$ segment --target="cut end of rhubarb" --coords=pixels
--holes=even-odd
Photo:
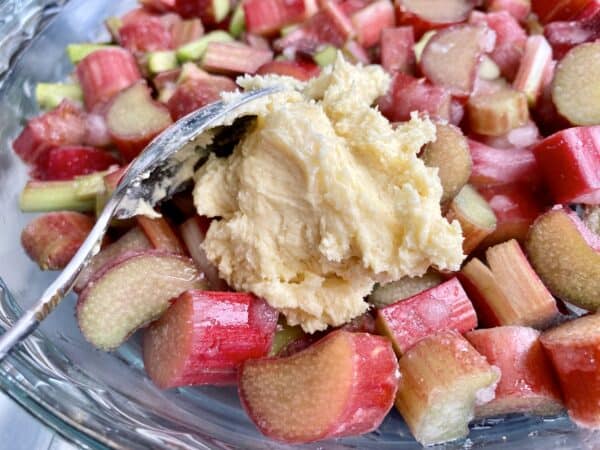
[[[440,284],[444,281],[442,277],[438,272],[431,270],[422,276],[418,277],[405,277],[399,280],[381,285],[377,285],[367,299],[370,303],[378,307],[383,307],[410,297]]]
[[[527,100],[527,96],[523,93],[512,89],[504,89],[496,92],[476,95],[471,96],[467,104],[467,110],[470,128],[476,133],[487,136],[500,136],[509,132],[526,124],[529,119],[529,112]]]

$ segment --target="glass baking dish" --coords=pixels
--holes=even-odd
[[[74,300],[72,296],[64,301],[33,336],[0,366],[0,387],[29,411],[66,438],[85,448],[201,448],[283,449],[292,447],[270,441],[258,433],[240,407],[234,388],[190,388],[160,391],[145,376],[139,355],[140,345],[136,336],[114,353],[103,353],[95,350],[82,339],[74,319]],[[75,0],[52,2],[39,0],[19,1],[0,1],[0,72],[11,66],[0,80],[0,204],[3,209],[0,215],[0,283],[0,326],[4,329],[27,307],[31,304],[56,274],[41,272],[25,255],[21,248],[19,238],[22,227],[31,217],[18,211],[18,195],[26,180],[26,168],[12,153],[10,143],[19,131],[24,119],[37,113],[33,93],[36,82],[62,80],[73,70],[63,50],[68,43],[104,39],[103,22],[104,18],[130,9],[135,2],[114,0],[96,1]],[[476,423],[468,439],[435,448],[536,449],[575,449],[600,447],[600,436],[596,433],[578,429],[565,417],[545,419],[515,415]],[[376,432],[360,437],[299,446],[308,449],[402,449],[419,448],[398,415],[394,410]]]

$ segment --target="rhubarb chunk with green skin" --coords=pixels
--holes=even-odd
[[[281,356],[282,353],[285,352],[287,347],[294,342],[305,337],[306,335],[300,326],[290,326],[283,324],[285,325],[278,325],[269,354],[269,356]]]
[[[192,290],[182,294],[157,322],[153,323],[144,333],[143,350],[144,367],[149,376],[157,386],[163,389],[183,386],[208,384],[213,385],[236,384],[238,368],[245,360],[265,357],[271,348],[277,324],[278,312],[272,308],[263,300],[249,293],[204,291]]]
[[[78,179],[69,181],[29,181],[26,185],[21,193],[19,200],[20,209],[24,212],[56,211],[65,210],[85,212],[86,211],[93,211],[95,207],[95,196],[86,196],[82,197],[78,191],[81,182]]]
[[[555,202],[563,204],[570,203],[600,204],[600,125],[591,127],[579,127],[563,130],[548,137],[536,145],[533,150],[535,156],[541,172]]]
[[[180,62],[193,61],[200,60],[203,56],[209,43],[214,42],[231,42],[234,40],[232,36],[226,32],[221,30],[215,30],[190,43],[178,48],[176,54]]]
[[[351,15],[351,21],[353,26],[356,31],[356,39],[359,44],[365,48],[369,48],[379,43],[381,39],[381,32],[386,28],[394,26],[395,22],[395,18],[394,7],[390,0],[377,0]]]
[[[78,84],[68,83],[37,83],[35,94],[37,103],[41,108],[51,110],[58,106],[63,100],[67,99],[76,102],[81,102],[83,99],[82,91]]]
[[[42,270],[59,270],[65,267],[84,241],[94,225],[93,219],[82,213],[61,211],[44,214],[37,217],[24,228],[21,234],[21,242],[28,256],[37,263]]]
[[[118,48],[112,45],[106,44],[82,43],[77,43],[75,44],[69,44],[67,47],[67,54],[72,64],[76,64],[78,63],[90,54],[98,50],[110,48]]]
[[[237,39],[244,32],[246,28],[245,21],[245,15],[243,6],[243,2],[239,2],[236,8],[233,13],[230,21],[228,30],[230,35]]]
[[[569,416],[578,426],[593,429],[600,429],[600,379],[597,375],[600,371],[600,315],[594,314],[575,319],[543,333],[540,339],[543,346],[550,358],[558,377]]]
[[[444,330],[453,330],[462,333],[472,330],[477,326],[477,318],[474,308],[459,282],[455,277],[441,284],[407,299],[401,300],[378,310],[376,323],[378,331],[390,338],[399,357],[405,354],[412,346],[425,337]]]
[[[173,298],[190,289],[204,289],[204,284],[200,274],[191,260],[180,256],[153,250],[136,253],[128,253],[107,265],[92,279],[81,293],[77,302],[76,313],[79,326],[86,339],[96,347],[103,350],[113,350],[122,344],[134,331],[159,317],[169,306]]]
[[[246,73],[253,74],[264,64],[273,59],[273,53],[269,50],[263,50],[255,48],[236,42],[225,43],[221,42],[210,42],[207,47],[201,62],[202,68],[210,72],[230,74],[237,74]]]
[[[491,365],[456,331],[442,331],[421,340],[399,360],[400,378],[395,404],[417,441],[425,446],[442,443],[466,437],[469,431],[468,424],[474,417],[475,407],[494,399],[494,391],[499,378],[499,370]]]
[[[186,255],[185,249],[179,238],[174,231],[165,218],[161,217],[157,218],[150,218],[143,216],[137,216],[136,218],[138,226],[143,231],[154,249],[178,255]]]
[[[313,60],[322,68],[327,66],[333,63],[336,59],[338,50],[335,46],[328,45],[317,51],[313,56]]]
[[[380,425],[392,406],[398,383],[398,364],[391,345],[387,339],[365,333],[354,333],[338,329],[309,347],[289,357],[248,360],[241,367],[238,385],[241,402],[249,416],[262,433],[275,440],[288,443],[302,443],[331,438],[358,435],[372,431]]]
[[[178,60],[175,51],[155,51],[147,54],[147,61],[148,69],[151,74],[155,74],[175,69],[178,67]]]
[[[367,298],[368,302],[378,307],[384,307],[413,296],[438,285],[444,281],[441,275],[434,271],[430,270],[422,276],[418,277],[404,277],[399,280],[380,285],[376,285],[372,293]]]
[[[563,408],[561,393],[550,362],[543,349],[539,340],[540,332],[529,327],[511,326],[504,326],[487,329],[482,329],[469,332],[465,336],[477,351],[486,357],[487,361],[500,369],[501,377],[495,392],[495,398],[489,403],[476,407],[476,417],[489,417],[512,413],[529,413],[537,415],[555,415],[561,412]]]
[[[600,306],[600,238],[588,229],[575,213],[561,208],[556,208],[539,217],[532,226],[526,242],[526,250],[533,266],[540,277],[553,294],[562,299],[590,311],[597,311]]]

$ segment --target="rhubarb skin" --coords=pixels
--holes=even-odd
[[[554,60],[560,60],[573,48],[584,43],[595,41],[600,37],[600,27],[584,21],[567,21],[553,22],[549,23],[544,26],[544,35],[552,47]]]
[[[559,0],[555,1],[541,0],[532,0],[532,10],[538,17],[539,21],[543,24],[549,23],[549,22],[569,20],[575,18],[590,2],[590,0]]]
[[[351,18],[353,26],[356,31],[356,39],[359,44],[365,48],[369,48],[379,43],[381,39],[381,32],[386,28],[394,26],[395,22],[395,17],[394,6],[390,0],[377,0],[364,8],[354,13]]]
[[[474,349],[468,341],[455,331],[442,331],[420,341],[399,360],[400,380],[395,404],[415,438],[421,444],[427,446],[466,437],[469,431],[468,424],[474,417],[474,410],[476,406],[494,399],[494,391],[499,378],[499,370],[488,363],[485,358]]]
[[[531,106],[535,105],[543,89],[544,81],[548,66],[553,64],[552,57],[552,48],[544,36],[538,35],[528,37],[523,56],[517,73],[512,86],[517,90],[526,94],[529,105]]]
[[[82,110],[73,103],[67,100],[63,100],[56,109],[29,120],[19,136],[15,140],[12,145],[15,152],[25,163],[35,164],[43,157],[50,148],[63,145],[80,145],[84,143],[85,137],[85,115]]]
[[[392,407],[398,384],[398,364],[391,345],[387,339],[365,333],[354,333],[338,329],[309,347],[289,357],[248,360],[241,367],[238,385],[240,399],[249,416],[262,433],[275,440],[290,443],[304,443],[325,439],[363,434],[375,430]]]
[[[276,60],[268,62],[260,67],[257,71],[257,75],[262,75],[273,74],[285,76],[291,76],[301,81],[306,81],[319,75],[321,68],[313,62],[301,59],[297,60]]]
[[[264,64],[273,59],[273,53],[269,50],[261,50],[236,42],[209,42],[201,63],[202,68],[210,72],[230,74],[235,74],[246,73],[253,74]]]
[[[540,340],[550,359],[558,376],[562,392],[569,416],[580,427],[595,429],[600,429],[600,314],[594,314],[575,319],[543,333]]]
[[[243,3],[246,30],[251,33],[255,33],[261,35],[270,36],[276,33],[282,28],[293,23],[299,23],[306,19],[316,11],[315,2],[307,0],[294,0],[290,1],[278,0],[248,0]]]
[[[176,49],[184,45],[194,41],[203,36],[204,32],[204,28],[201,20],[197,18],[192,18],[194,19],[183,20],[174,24],[174,25],[170,31],[172,41],[171,48]]]
[[[94,51],[79,62],[76,68],[76,74],[82,89],[85,105],[88,111],[93,110],[98,105],[109,101],[120,91],[130,86],[142,78],[134,58],[130,52],[122,48],[107,48]]]
[[[140,228],[145,234],[153,248],[166,252],[179,255],[186,255],[187,253],[181,241],[165,218],[150,218],[143,216],[136,216],[137,223]]]
[[[23,230],[21,234],[21,244],[30,258],[37,263],[42,270],[59,270],[65,267],[84,241],[94,225],[93,218],[77,212],[60,211],[62,212],[52,212],[41,215],[32,220]]]
[[[272,308],[264,301],[249,293],[200,291],[192,290],[182,294],[157,322],[153,323],[144,333],[143,350],[144,365],[147,373],[156,385],[163,389],[192,385],[209,384],[213,385],[236,384],[238,367],[246,360],[266,356],[271,348],[277,325],[278,312]]]
[[[80,146],[61,146],[49,150],[38,162],[34,170],[34,178],[41,180],[71,180],[78,176],[90,174],[96,172],[105,170],[112,166],[119,166],[119,160],[109,152],[97,148]]]
[[[378,309],[376,322],[379,332],[388,336],[391,340],[398,357],[404,354],[420,340],[439,331],[446,330],[453,330],[464,333],[473,329],[477,326],[477,317],[472,304],[457,278],[455,277],[446,282],[406,299],[397,302],[383,308]]]
[[[167,102],[167,106],[173,120],[175,121],[194,111],[220,99],[220,93],[224,91],[234,91],[237,87],[234,81],[226,77],[218,76],[209,76],[205,79],[189,79],[178,85],[174,92]]]
[[[387,28],[383,29],[381,36],[381,63],[384,69],[390,73],[398,71],[408,73],[413,73],[415,69],[415,62],[416,64],[415,54],[413,49],[415,42],[414,32],[412,27],[404,26],[403,27]]]
[[[165,50],[172,48],[172,37],[171,32],[158,17],[149,17],[134,21],[131,21],[119,28],[119,42],[121,46],[133,53],[138,53]]]
[[[475,411],[476,417],[487,417],[513,413],[529,413],[537,415],[556,415],[563,410],[562,398],[559,386],[550,361],[545,353],[539,340],[540,332],[532,328],[517,326],[505,326],[493,328],[476,330],[464,335],[474,348],[485,357],[490,364],[499,368],[501,373],[500,381],[496,388],[494,401],[478,406]]]
[[[578,127],[560,131],[545,139],[534,147],[533,151],[545,181],[556,203],[575,203],[600,204],[600,125],[591,127]]]

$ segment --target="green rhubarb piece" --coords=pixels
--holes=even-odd
[[[82,101],[82,92],[80,87],[78,84],[58,83],[38,83],[36,86],[36,99],[40,107],[44,109],[52,109],[59,105],[64,99],[68,99],[80,102]]]
[[[174,69],[178,67],[178,62],[177,57],[174,51],[155,51],[147,54],[147,65],[149,70],[152,74],[156,74],[165,71]]]
[[[436,31],[435,30],[431,30],[423,34],[423,35],[418,42],[414,44],[413,48],[415,56],[417,63],[420,62],[423,51],[425,47],[431,38],[435,35]]]
[[[218,23],[224,20],[230,12],[231,4],[230,0],[212,0],[212,9],[215,21]]]
[[[97,50],[113,47],[112,45],[106,44],[82,43],[78,43],[74,44],[69,44],[67,47],[67,53],[70,60],[73,64],[77,64],[79,62],[91,53]]]
[[[323,67],[327,66],[333,63],[336,59],[338,49],[335,46],[327,45],[315,53],[313,56],[314,61],[320,66]]]
[[[232,15],[231,20],[229,26],[229,34],[236,38],[240,36],[245,30],[245,16],[243,7],[242,2],[239,2],[237,6]]]
[[[113,17],[109,17],[105,22],[105,25],[109,32],[114,42],[118,42],[119,32],[119,31],[123,24],[121,18],[115,16],[111,16]]]
[[[75,187],[75,195],[82,200],[87,200],[94,199],[98,195],[106,192],[106,189],[104,181],[104,177],[107,172],[103,171],[104,172],[99,172],[88,175],[77,177],[73,180]]]
[[[478,76],[482,79],[489,80],[494,80],[500,77],[501,74],[498,65],[490,58],[486,55],[483,55],[479,68],[478,72]]]
[[[176,54],[177,57],[180,62],[192,61],[201,59],[205,52],[209,43],[214,42],[230,42],[234,40],[232,36],[226,32],[221,30],[215,30],[190,43],[184,45],[177,49]]]
[[[299,28],[301,26],[297,24],[292,24],[282,27],[280,30],[280,36],[283,37],[287,36],[288,35]]]
[[[43,182],[29,181],[21,193],[19,203],[21,210],[25,212],[31,212],[54,211],[66,210],[86,212],[87,211],[93,211],[95,207],[95,197],[89,198],[78,197],[76,181],[49,181]]]
[[[299,326],[278,325],[278,328],[274,337],[269,356],[274,356],[278,354],[283,350],[291,343],[296,340],[302,338],[305,334],[301,327]]]

